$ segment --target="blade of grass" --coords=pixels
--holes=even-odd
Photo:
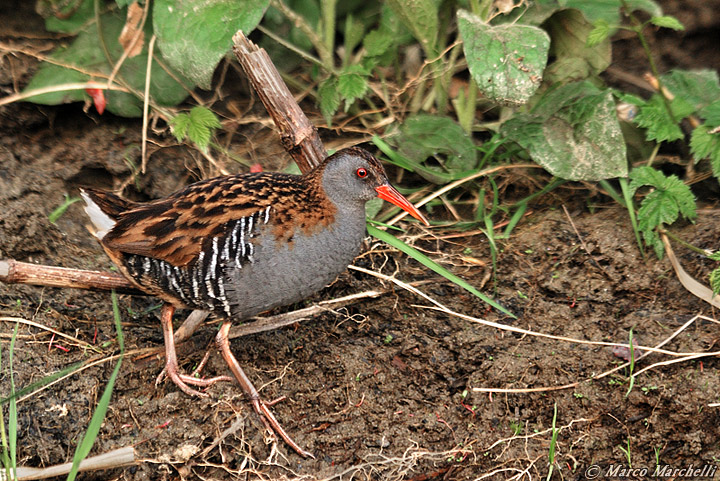
[[[395,151],[385,142],[376,135],[372,138],[372,142],[388,157],[389,162],[408,171],[413,172],[424,173],[440,181],[448,183],[454,181],[468,177],[479,172],[481,169],[477,168],[461,172],[457,172],[447,173],[429,169],[422,164],[407,158]]]
[[[2,437],[2,462],[5,472],[5,479],[17,479],[17,407],[14,394],[15,390],[13,367],[14,351],[16,338],[18,333],[19,323],[16,323],[11,340],[9,350],[9,373],[11,390],[10,395],[12,399],[9,406],[8,433],[6,437],[4,417],[0,408],[0,430]],[[1,348],[0,350],[0,367],[1,365]]]
[[[7,397],[0,400],[0,406],[1,406],[9,402],[14,402],[14,400],[22,397],[26,394],[34,391],[82,367],[85,363],[81,361],[67,367],[57,372],[47,376],[32,384],[23,388],[19,391],[13,392]]]
[[[50,223],[55,224],[59,219],[72,204],[81,200],[81,197],[70,197],[65,193],[65,199],[63,203],[49,214],[48,219]]]
[[[630,375],[629,380],[629,386],[627,391],[625,397],[628,397],[633,388],[635,380],[634,371],[635,357],[633,341],[633,332],[632,327],[629,332],[629,348],[630,352],[629,371]]]
[[[401,232],[405,232],[402,228],[392,225],[387,224],[382,222],[367,218],[367,222],[368,222],[378,226],[383,227],[397,231]]]
[[[117,334],[118,343],[120,350],[120,356],[94,412],[86,432],[76,450],[73,460],[73,464],[67,479],[69,481],[74,481],[77,475],[80,463],[87,457],[96,439],[108,409],[114,386],[117,377],[121,366],[125,349],[124,342],[124,337],[122,333],[121,320],[118,304],[117,295],[113,289],[111,296],[112,296],[113,313]]]
[[[554,413],[552,423],[552,433],[549,451],[549,470],[547,478],[546,477],[547,481],[550,481],[554,469],[555,461],[555,457],[557,441],[557,437],[560,429],[556,429],[557,409],[557,402],[555,402],[554,407]]]
[[[14,474],[16,473],[17,451],[17,423],[18,419],[17,414],[17,402],[13,399],[10,403],[9,407],[8,432],[11,466]],[[11,394],[15,391],[14,376],[14,368],[13,363],[14,359],[15,343],[19,327],[19,323],[16,323],[10,345],[9,362],[11,390]]]
[[[476,296],[486,303],[494,308],[515,319],[516,316],[496,302],[480,292],[464,280],[453,274],[420,252],[388,233],[368,224],[367,227],[369,233],[374,237],[387,243],[413,258],[425,266]]]

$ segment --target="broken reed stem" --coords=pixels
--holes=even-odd
[[[257,94],[279,130],[282,145],[295,161],[303,174],[307,173],[324,160],[327,154],[317,130],[301,110],[267,53],[252,42],[248,40],[241,30],[233,36],[233,51]]]
[[[7,283],[16,283],[50,287],[75,288],[91,290],[115,290],[120,293],[136,295],[147,295],[141,291],[135,288],[120,274],[116,273],[95,271],[40,265],[21,262],[11,259],[0,260],[0,281]]]

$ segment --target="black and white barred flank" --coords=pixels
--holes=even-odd
[[[129,274],[141,284],[151,283],[181,300],[187,307],[213,311],[231,316],[231,307],[225,292],[225,272],[227,268],[242,269],[244,263],[252,263],[255,247],[252,240],[261,225],[267,224],[270,219],[271,205],[263,210],[227,223],[226,228],[223,233],[204,242],[204,246],[197,258],[186,266],[174,266],[164,260],[133,254],[126,254],[124,260]]]

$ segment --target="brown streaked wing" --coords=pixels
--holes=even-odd
[[[267,175],[256,175],[241,174],[199,182],[167,198],[141,205],[120,215],[117,223],[102,241],[105,246],[124,253],[141,255],[162,260],[179,267],[188,265],[200,252],[211,238],[224,233],[229,222],[252,215],[275,203],[278,195],[268,188]]]

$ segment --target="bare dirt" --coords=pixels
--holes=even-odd
[[[282,443],[266,444],[262,425],[234,383],[212,386],[207,399],[191,399],[169,382],[154,386],[163,365],[161,350],[149,357],[127,355],[93,454],[125,446],[136,446],[137,466],[82,475],[80,479],[268,479],[445,480],[546,478],[555,405],[557,409],[557,464],[553,479],[592,479],[591,465],[643,468],[720,465],[720,359],[707,357],[654,367],[639,375],[628,394],[628,367],[600,379],[596,377],[624,363],[610,347],[526,335],[490,327],[433,308],[428,300],[359,272],[349,271],[309,302],[372,289],[387,289],[383,296],[309,319],[295,326],[233,340],[233,350],[266,401],[285,396],[272,410],[295,440],[317,457],[303,460]],[[700,313],[717,319],[717,313],[682,287],[667,260],[641,259],[625,212],[606,198],[582,185],[570,185],[540,199],[507,241],[500,242],[496,277],[492,277],[487,239],[478,232],[408,230],[408,240],[444,266],[490,295],[518,316],[514,319],[498,314],[473,296],[384,245],[371,241],[355,264],[420,284],[418,288],[455,312],[536,332],[582,340],[627,343],[631,329],[640,346],[655,346]],[[82,186],[125,188],[125,193],[139,200],[164,196],[202,175],[209,167],[199,154],[159,137],[145,175],[133,175],[139,160],[141,122],[82,112],[78,104],[53,108],[15,103],[0,109],[0,258],[95,270],[110,270],[111,263],[88,232],[80,203],[73,204],[54,226],[47,215]],[[19,465],[46,466],[69,461],[116,362],[107,358],[118,352],[109,293],[0,284],[1,397],[9,394],[8,349],[15,318],[33,322],[95,346],[97,353],[74,341],[52,335],[46,328],[20,324],[14,354],[15,387],[23,388],[78,361],[105,359],[19,402]],[[162,347],[156,298],[119,297],[127,351]],[[700,248],[717,249],[720,232],[719,198],[708,190],[696,224],[681,226],[673,231]],[[697,319],[662,348],[677,352],[717,351],[720,337],[717,321]],[[28,12],[25,23],[10,20],[2,42],[35,45],[56,42],[41,38],[42,24]],[[38,63],[26,58],[2,58],[3,96],[25,83]],[[211,344],[218,323],[210,322],[180,352],[182,366],[190,371]],[[679,258],[688,271],[703,282],[714,265],[701,256],[676,246]],[[256,154],[267,169],[278,166],[279,143]],[[204,370],[206,377],[229,373],[217,353]],[[687,35],[713,42],[704,16]],[[637,363],[635,371],[674,357],[653,353]],[[244,133],[240,140],[256,146],[267,131]],[[624,478],[617,472],[596,479],[645,479],[639,470]],[[519,393],[474,391],[476,388],[535,390]],[[716,47],[711,60],[682,67],[719,65]],[[512,179],[520,185],[536,171]],[[234,432],[212,445],[232,425]],[[0,9],[2,19],[18,17]],[[720,468],[710,477],[720,480]]]

